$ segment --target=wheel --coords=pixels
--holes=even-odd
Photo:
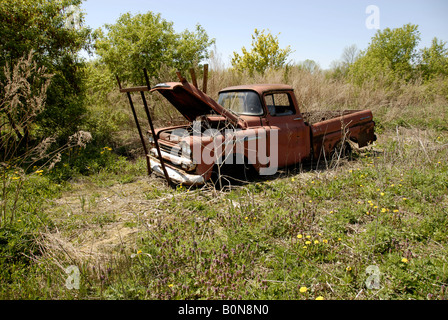
[[[344,142],[340,141],[335,145],[331,155],[331,159],[337,160],[338,159],[347,158],[351,155],[352,151],[352,148],[349,142],[347,141]]]

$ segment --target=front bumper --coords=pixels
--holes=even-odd
[[[205,183],[204,177],[201,175],[196,175],[188,174],[177,169],[174,169],[166,165],[165,164],[165,168],[171,180],[179,184],[191,186],[196,185],[204,185]],[[150,164],[152,171],[159,175],[164,177],[164,173],[161,164],[159,160],[149,155]]]

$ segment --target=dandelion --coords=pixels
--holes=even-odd
[[[297,237],[298,239],[302,239],[303,236],[300,234],[298,234]]]
[[[342,241],[342,238],[338,238],[338,241]]]
[[[306,249],[307,249],[307,246],[304,246],[301,248]]]
[[[307,235],[306,238],[309,239],[312,237],[309,235]]]
[[[352,269],[349,265],[346,269],[347,272],[351,271]]]
[[[409,262],[407,258],[403,258],[401,261],[401,262],[406,263],[408,263]]]
[[[328,212],[331,214],[332,214],[335,212],[333,211]]]
[[[323,243],[328,244],[328,240],[326,238],[325,240],[324,238]]]
[[[245,217],[245,220],[248,220],[248,217]]]
[[[310,245],[311,243],[311,241],[306,241],[305,244]]]
[[[375,209],[377,209],[379,207],[375,205],[374,208]]]
[[[398,213],[400,211],[396,209],[392,211],[395,213]]]
[[[318,296],[318,298],[317,296],[315,300],[323,300],[325,299],[321,296]]]
[[[303,293],[307,292],[308,288],[306,287],[301,287],[299,291],[302,293]]]
[[[380,195],[383,196],[386,194],[383,192],[381,192]]]
[[[19,180],[21,178],[19,177],[12,177],[12,180]]]
[[[316,240],[315,239],[314,244],[319,244],[319,242],[320,241]]]
[[[143,253],[141,252],[143,251],[139,250],[137,251],[137,255],[139,255]]]
[[[291,178],[291,182],[294,182],[296,180],[293,178]]]
[[[310,200],[309,199],[309,203],[312,203],[314,201]]]
[[[174,285],[175,284],[169,284],[168,287],[172,288]]]
[[[381,211],[383,213],[385,213],[387,210],[384,208],[382,208]]]
[[[406,201],[407,199],[408,198],[403,198],[403,201]]]

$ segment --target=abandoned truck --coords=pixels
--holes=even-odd
[[[226,168],[235,167],[253,171],[262,175],[272,175],[280,168],[323,157],[327,157],[350,147],[349,140],[361,147],[366,146],[376,140],[373,117],[370,110],[351,110],[331,112],[302,113],[291,86],[280,84],[245,85],[226,88],[220,91],[217,102],[184,79],[180,82],[172,82],[159,84],[152,88],[150,92],[158,92],[172,104],[190,123],[189,125],[161,128],[148,132],[150,145],[148,157],[152,171],[160,175],[168,175],[170,179],[178,184],[189,185],[201,185],[222,175]],[[151,132],[155,133],[157,141],[152,136]],[[163,159],[162,167],[159,154]]]

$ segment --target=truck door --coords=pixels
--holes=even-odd
[[[309,156],[310,148],[309,127],[305,125],[303,118],[300,112],[295,106],[292,95],[291,97],[292,92],[272,92],[264,95],[264,102],[268,112],[266,119],[271,129],[278,129],[278,167],[291,165],[299,162]]]

